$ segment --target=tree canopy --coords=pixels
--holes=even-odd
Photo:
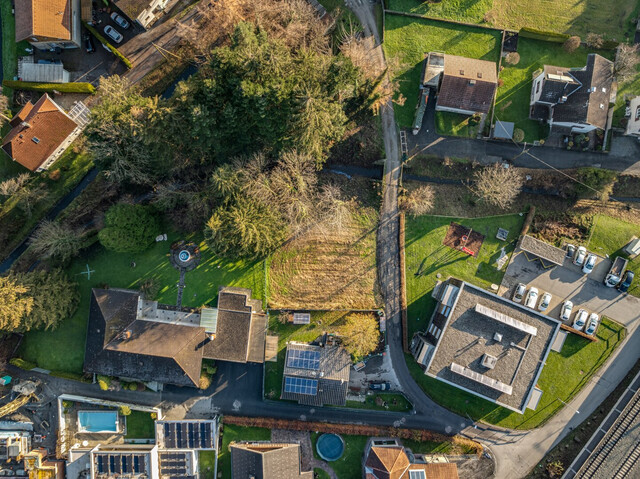
[[[159,233],[159,222],[147,206],[120,203],[111,207],[105,215],[105,227],[98,234],[99,241],[105,248],[119,252],[139,252],[145,250]]]

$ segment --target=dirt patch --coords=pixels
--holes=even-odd
[[[444,239],[443,244],[453,249],[464,251],[472,256],[477,257],[484,240],[484,235],[472,230],[469,228],[451,221],[450,226]]]
[[[486,479],[494,476],[495,465],[493,461],[485,456],[481,456],[480,458],[470,458],[459,461],[455,461],[458,467],[458,474],[460,478],[479,479]]]

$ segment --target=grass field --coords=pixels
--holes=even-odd
[[[470,138],[476,138],[479,130],[479,124],[473,125],[469,125],[470,116],[449,112],[436,111],[435,114],[435,121],[437,133],[442,135],[453,136],[460,136]]]
[[[54,331],[39,331],[26,333],[19,351],[19,356],[47,369],[71,372],[82,372],[87,321],[90,302],[91,288],[104,286],[137,289],[144,281],[152,279],[159,291],[154,299],[167,304],[176,304],[179,271],[171,266],[168,256],[170,244],[179,238],[179,234],[168,231],[169,241],[154,244],[144,252],[135,254],[110,252],[96,244],[67,268],[68,275],[79,283],[80,301],[78,310],[71,318],[67,319]],[[197,238],[202,254],[200,265],[194,270],[187,273],[183,301],[184,306],[196,307],[207,304],[216,306],[218,286],[239,286],[253,289],[254,298],[263,299],[264,271],[262,261],[250,262],[242,261],[230,262],[215,257],[201,239]],[[86,264],[92,269],[91,280],[81,273],[86,270]],[[136,268],[131,267],[132,260],[136,263]]]
[[[498,62],[501,38],[500,32],[465,26],[457,26],[431,20],[411,18],[390,14],[386,14],[385,19],[386,25],[384,47],[386,57],[394,72],[394,78],[399,84],[399,91],[404,100],[404,104],[396,103],[394,107],[396,118],[401,128],[412,127],[417,102],[424,55],[430,51],[444,51],[445,53]]]
[[[199,465],[198,463],[199,473],[199,477],[202,479],[215,479],[215,463],[216,455],[215,451],[199,451],[198,453]]]
[[[230,442],[251,441],[269,441],[271,438],[271,431],[265,428],[247,427],[235,426],[237,425],[224,424],[222,436],[222,445],[219,451],[218,464],[218,473],[222,475],[222,479],[231,479],[231,461],[229,448]]]
[[[487,289],[492,283],[500,284],[505,271],[496,270],[495,264],[504,246],[506,254],[511,254],[522,227],[524,217],[515,214],[503,216],[471,219],[459,219],[446,217],[424,216],[414,218],[408,217],[406,223],[406,273],[408,312],[408,330],[410,339],[417,330],[425,330],[436,302],[430,297],[437,280],[445,281],[450,275]],[[485,239],[477,259],[441,244],[451,222],[459,223],[485,235]],[[499,226],[510,231],[507,242],[502,242],[495,238]]]
[[[503,61],[504,68],[500,73],[499,78],[505,83],[498,88],[495,106],[495,114],[494,118],[503,121],[514,122],[516,128],[522,129],[525,133],[525,141],[530,142],[545,138],[548,133],[547,128],[537,121],[529,119],[529,108],[533,74],[537,70],[542,68],[544,64],[569,67],[581,67],[586,65],[587,55],[592,52],[584,47],[580,47],[576,52],[570,54],[564,51],[562,44],[529,39],[520,37],[518,41],[518,51],[520,58],[518,65],[510,65]],[[609,52],[599,51],[601,55],[610,56]]]
[[[132,410],[130,416],[126,416],[126,438],[131,439],[150,439],[155,437],[154,420],[148,412]]]
[[[601,33],[609,39],[621,41],[630,33],[632,19],[638,8],[637,0],[620,0],[613,2],[606,0],[551,0],[535,2],[524,0],[452,0],[433,3],[421,0],[386,0],[386,7],[391,10],[413,13],[427,16],[515,30],[526,27],[547,31],[585,36],[591,32]]]
[[[626,104],[625,97],[630,99],[640,94],[640,64],[636,68],[638,73],[630,80],[624,83],[618,85],[618,89],[613,117],[613,126],[622,127],[621,121],[624,117]],[[635,112],[631,113],[635,115]]]
[[[412,357],[407,355],[407,363],[412,376],[432,399],[455,412],[462,415],[467,414],[475,419],[507,428],[528,429],[539,427],[564,406],[563,402],[569,402],[599,369],[625,337],[627,331],[620,325],[604,317],[597,331],[598,343],[572,334],[568,336],[560,353],[551,351],[537,384],[543,392],[536,411],[528,410],[522,415],[475,396],[425,375],[421,368]]]
[[[630,223],[605,215],[596,215],[593,223],[590,240],[587,246],[589,250],[601,255],[608,255],[611,257],[621,256],[628,257],[621,249],[628,244],[632,237],[640,237],[640,224]],[[635,277],[634,282],[630,288],[629,293],[640,298],[640,255],[629,262],[627,268],[635,272]]]

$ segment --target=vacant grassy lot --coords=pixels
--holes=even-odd
[[[505,271],[496,270],[495,262],[501,254],[502,247],[506,254],[511,254],[522,227],[524,217],[514,214],[504,216],[470,219],[461,219],[446,217],[424,216],[414,218],[408,217],[406,223],[406,272],[409,339],[416,331],[426,329],[435,303],[431,295],[433,288],[438,280],[443,281],[452,276],[488,289],[492,283],[500,284]],[[451,222],[461,224],[485,235],[485,239],[477,259],[466,254],[443,245],[442,243]],[[495,238],[499,226],[510,231],[508,239],[505,243]]]
[[[394,79],[398,81],[400,94],[404,101],[403,105],[398,97],[394,108],[397,120],[401,128],[412,127],[419,92],[418,88],[421,76],[424,54],[430,51],[444,51],[445,53],[497,62],[499,55],[501,37],[500,32],[471,27],[453,25],[426,19],[419,19],[387,14],[385,18],[386,25],[384,47],[386,56],[394,71]]]
[[[470,138],[476,138],[479,130],[479,124],[471,125],[469,123],[471,116],[448,112],[437,111],[435,114],[436,129],[438,134],[450,136],[460,136]]]
[[[126,438],[131,439],[150,439],[155,437],[154,420],[151,416],[151,414],[146,412],[133,410],[129,416],[126,416]]]
[[[348,179],[340,177],[341,188],[350,196],[357,195],[351,202],[352,217],[344,227],[340,228],[333,225],[325,225],[314,228],[293,239],[273,254],[269,261],[268,285],[269,289],[269,307],[275,309],[372,309],[381,303],[377,293],[376,268],[376,235],[378,218],[377,209],[377,198],[372,182],[362,179]]]
[[[271,438],[271,431],[265,428],[249,427],[244,427],[228,424],[224,424],[222,435],[222,445],[219,451],[218,464],[218,472],[222,474],[222,479],[231,479],[231,461],[229,448],[230,442],[251,441],[269,441]]]
[[[414,378],[431,398],[453,411],[463,415],[468,414],[474,419],[507,428],[528,429],[539,427],[564,406],[563,402],[569,402],[600,368],[624,338],[626,334],[624,327],[604,317],[597,331],[598,342],[594,342],[573,334],[568,336],[561,352],[550,352],[538,383],[543,392],[536,411],[528,410],[523,414],[516,413],[425,375],[421,368],[411,356],[407,356],[407,362],[411,373]]]
[[[621,256],[628,257],[621,249],[628,244],[632,237],[640,237],[640,224],[628,222],[604,215],[596,215],[594,219],[590,238],[587,248],[595,253],[612,257]],[[640,256],[629,262],[628,268],[635,272],[636,277],[632,285],[629,290],[630,294],[640,297]]]
[[[504,121],[514,122],[516,127],[522,129],[525,133],[525,141],[530,142],[545,138],[548,133],[547,128],[536,121],[529,119],[529,108],[533,74],[545,64],[549,65],[571,67],[581,67],[586,65],[587,55],[593,52],[582,46],[572,54],[563,51],[562,44],[529,39],[520,37],[518,43],[518,51],[520,58],[518,65],[510,65],[503,61],[504,68],[500,73],[499,78],[505,83],[498,88],[495,106],[495,118]],[[610,52],[598,52],[608,57]]]
[[[389,10],[403,11],[427,16],[515,30],[526,27],[547,31],[585,36],[591,32],[601,33],[610,39],[621,41],[630,33],[631,21],[638,8],[636,0],[620,0],[613,2],[606,0],[546,0],[535,2],[524,0],[452,0],[433,3],[421,0],[386,0],[386,5]]]
[[[269,318],[269,330],[268,334],[278,336],[278,362],[267,362],[265,366],[265,397],[272,399],[279,399],[282,385],[282,378],[284,367],[286,352],[286,345],[288,341],[307,342],[314,341],[326,332],[330,333],[336,331],[337,327],[345,321],[346,316],[350,314],[348,311],[315,311],[311,312],[311,322],[307,325],[294,325],[290,323],[283,324],[279,320],[279,316],[278,312],[272,311]]]
[[[46,369],[71,372],[82,372],[86,331],[90,301],[91,288],[104,286],[137,289],[146,281],[151,280],[158,292],[154,299],[167,304],[176,304],[179,271],[171,266],[168,256],[170,244],[181,237],[177,233],[168,231],[169,241],[156,243],[144,252],[135,254],[109,252],[97,243],[67,268],[68,275],[78,282],[80,290],[80,305],[74,316],[66,320],[54,331],[39,331],[26,333],[18,355]],[[200,265],[194,270],[187,273],[183,301],[184,306],[197,307],[205,304],[216,305],[219,286],[239,286],[253,289],[253,297],[263,298],[264,269],[262,261],[250,262],[242,261],[230,262],[215,257],[200,238],[194,238],[200,245],[202,256]],[[90,280],[81,272],[86,271],[87,264],[92,271]],[[133,261],[137,266],[131,267]]]

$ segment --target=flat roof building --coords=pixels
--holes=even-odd
[[[438,302],[427,331],[413,338],[411,349],[418,362],[425,367],[425,374],[522,414],[529,404],[546,359],[560,327],[560,322],[530,309],[465,282],[451,278],[440,286],[435,294]]]

